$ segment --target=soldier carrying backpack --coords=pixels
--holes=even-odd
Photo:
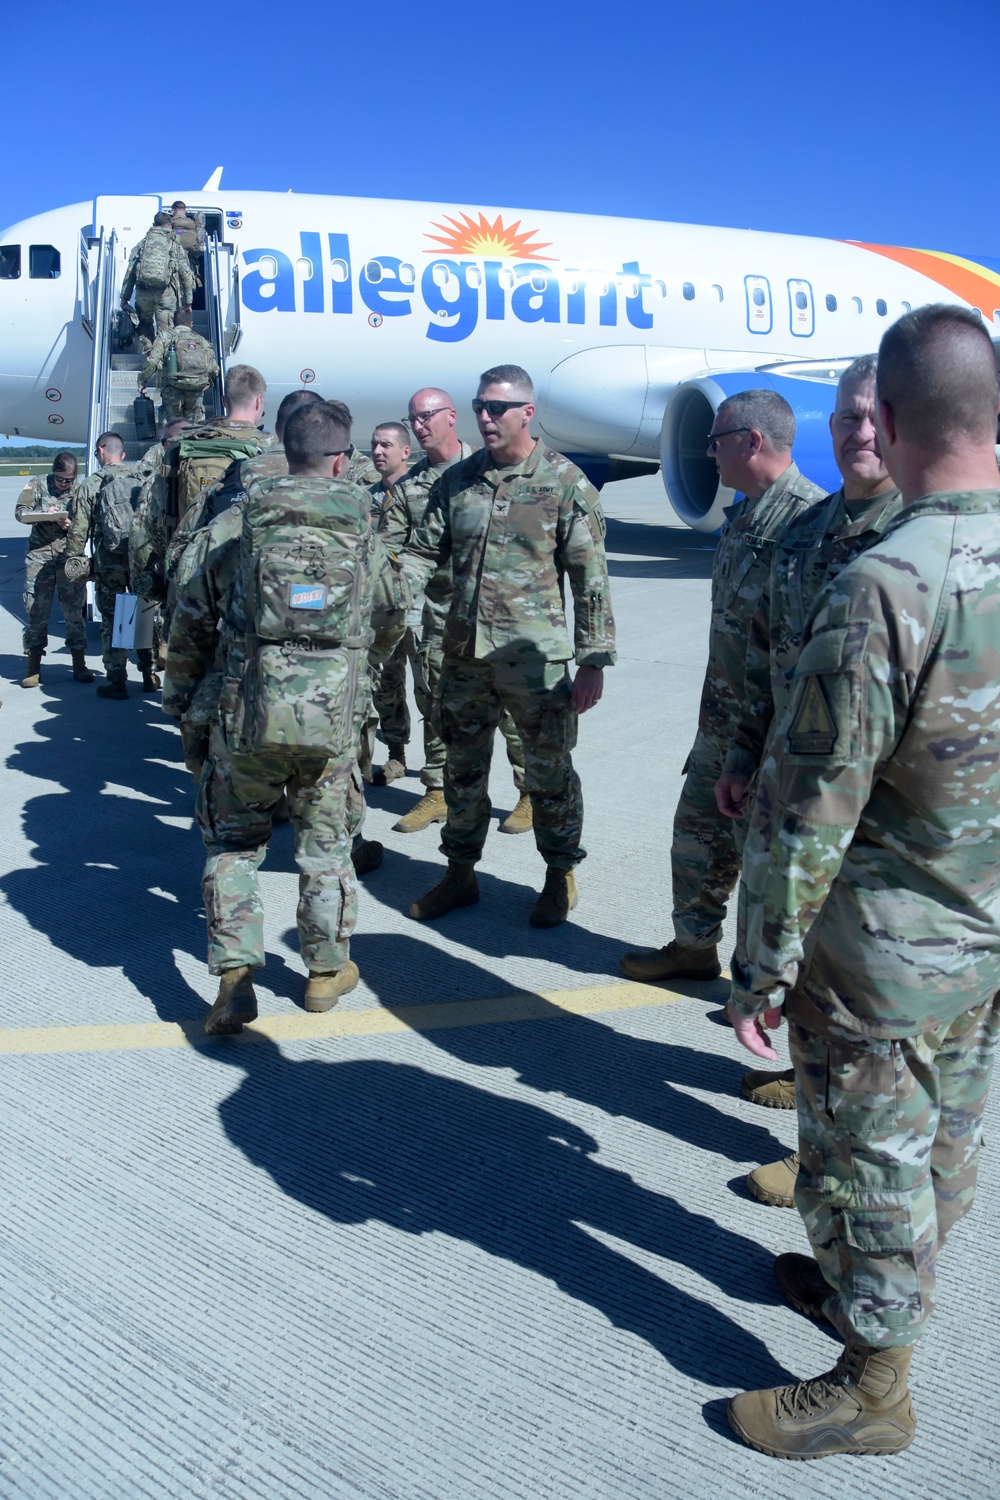
[[[233,507],[194,537],[178,576],[176,608],[169,641],[165,710],[184,722],[221,649],[222,688],[201,780],[197,815],[208,855],[204,874],[210,971],[221,978],[218,997],[205,1023],[208,1034],[237,1032],[258,1014],[252,970],[264,963],[263,918],[256,873],[270,836],[274,812],[286,790],[300,874],[298,916],[300,951],[309,971],[304,1008],[327,1011],[358,982],[358,970],[349,958],[349,938],[356,921],[356,880],[350,857],[348,795],[356,760],[358,703],[367,692],[366,671],[376,579],[389,562],[371,530],[367,491],[342,479],[350,443],[349,428],[326,402],[303,406],[290,417],[283,435],[289,474],[256,481],[240,512]],[[393,641],[405,627],[405,609],[399,609]]]
[[[99,438],[97,448],[102,467],[79,487],[67,541],[65,570],[68,578],[82,580],[93,574],[97,607],[101,616],[101,640],[107,682],[98,686],[97,695],[109,699],[128,699],[127,676],[128,650],[112,645],[116,596],[129,593],[128,541],[145,474],[142,464],[126,462],[123,438],[110,431]],[[153,647],[136,649],[145,692],[156,692],[161,684],[153,668]],[[84,555],[88,539],[92,545],[92,558]]]
[[[219,366],[212,347],[205,338],[193,330],[191,309],[183,307],[176,315],[174,327],[158,334],[137,377],[141,394],[145,395],[147,385],[156,372],[160,371],[161,405],[161,419],[167,424],[178,419],[200,424],[206,420],[202,394],[219,375]]]
[[[132,250],[121,291],[121,306],[126,309],[134,289],[140,339],[147,348],[157,332],[170,330],[179,304],[188,307],[193,303],[194,281],[187,255],[181,246],[167,214],[159,213],[153,219],[153,226]]]

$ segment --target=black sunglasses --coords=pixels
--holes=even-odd
[[[478,416],[485,410],[490,417],[498,418],[510,409],[524,407],[531,403],[524,401],[484,400],[476,397],[471,403],[474,414]]]

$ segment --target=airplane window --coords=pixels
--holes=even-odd
[[[548,284],[546,273],[536,273],[532,274],[529,279],[529,283],[533,291],[540,293],[545,292]]]
[[[876,311],[878,315],[883,317],[887,315],[887,304],[884,299],[877,299],[876,304]]]
[[[689,282],[684,282],[682,289],[682,294],[685,300],[694,300],[695,296],[695,289],[693,284]]]
[[[755,306],[764,307],[766,300],[765,294],[762,288],[758,287],[752,291],[752,301]]]
[[[466,267],[466,281],[468,286],[475,288],[479,288],[482,284],[482,279],[480,270],[478,266],[472,265]]]
[[[724,300],[723,288],[717,284],[713,284],[712,291],[715,296],[717,301],[720,303]]]
[[[508,290],[512,290],[515,285],[515,278],[513,270],[508,267],[502,267],[498,273],[498,282],[501,288]]]
[[[831,312],[836,312],[837,310],[838,304],[836,296],[831,294],[826,294],[825,301],[826,309]]]
[[[334,259],[331,263],[331,279],[335,282],[340,283],[347,282],[349,275],[349,269],[347,263],[341,259]]]
[[[1000,309],[993,309],[993,320],[995,324],[1000,324]]]
[[[313,261],[307,257],[299,257],[296,262],[296,268],[303,279],[308,280],[312,278],[313,274]]]
[[[405,286],[411,287],[415,285],[415,271],[412,265],[404,263],[399,266],[399,281]]]
[[[276,260],[273,256],[265,255],[260,258],[257,268],[260,275],[264,280],[276,280],[278,275],[278,265]]]
[[[17,245],[0,246],[0,279],[19,279],[21,272],[21,247]]]
[[[382,265],[376,260],[370,260],[365,267],[365,275],[367,280],[371,283],[378,283],[382,278]]]
[[[622,284],[622,288],[626,298],[633,298],[637,296],[639,291],[639,284],[636,278],[632,277],[624,280]],[[536,289],[539,290],[544,290],[543,286]]]
[[[441,263],[438,263],[433,266],[432,277],[434,284],[440,287],[444,287],[448,285],[451,279],[451,274],[449,268]]]
[[[31,245],[29,249],[29,277],[36,279],[57,279],[61,273],[61,261],[60,252],[54,247],[50,245]]]
[[[664,281],[657,279],[653,283],[654,294],[661,300],[665,299],[667,295],[667,288]]]
[[[863,307],[862,300],[856,296],[851,299],[852,305],[857,314],[861,314],[863,311]]]
[[[798,310],[806,310],[808,306],[808,299],[806,294],[801,291],[795,292],[795,305]]]
[[[911,310],[911,306],[910,302],[903,300],[900,305],[903,313],[909,313]]]

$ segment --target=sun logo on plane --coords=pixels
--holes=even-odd
[[[506,227],[499,213],[492,224],[481,211],[477,220],[463,212],[459,220],[446,215],[444,223],[433,222],[433,228],[441,232],[435,235],[426,232],[424,236],[437,242],[435,246],[424,250],[425,254],[439,254],[444,251],[475,256],[552,261],[557,258],[541,255],[541,251],[551,247],[549,242],[533,240],[534,231],[520,232],[521,220]]]

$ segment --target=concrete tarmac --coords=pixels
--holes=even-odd
[[[736,1390],[817,1374],[833,1365],[837,1342],[782,1304],[769,1270],[776,1251],[808,1248],[795,1211],[763,1208],[744,1193],[745,1173],[795,1146],[795,1113],[755,1109],[738,1096],[748,1059],[720,1019],[725,982],[668,990],[624,983],[616,968],[621,951],[670,939],[669,842],[682,765],[693,736],[707,634],[712,541],[674,523],[657,478],[612,486],[604,493],[620,656],[600,705],[582,720],[577,756],[588,809],[579,906],[564,928],[536,933],[526,919],[544,872],[530,836],[489,836],[478,906],[431,926],[410,922],[405,909],[442,871],[436,829],[406,837],[390,827],[423,791],[416,776],[372,792],[367,834],[386,843],[385,864],[364,881],[354,953],[364,982],[327,1017],[307,1016],[294,927],[296,881],[289,827],[277,829],[262,874],[268,961],[258,980],[262,1019],[244,1038],[200,1041],[200,1024],[217,988],[206,972],[199,882],[203,856],[177,732],[133,674],[129,702],[104,702],[72,680],[57,621],[40,692],[20,689],[24,529],[12,521],[18,479],[0,485],[0,744],[6,769],[0,815],[2,1233],[0,1321],[0,1500],[195,1500],[659,1500],[663,1497],[984,1497],[1000,1491],[993,1421],[998,1312],[990,1256],[998,1219],[996,1092],[990,1110],[978,1202],[942,1257],[938,1310],[913,1360],[917,1439],[900,1457],[784,1464],[739,1445],[725,1424],[725,1401]],[[510,772],[498,747],[491,785],[498,818],[514,804]]]

